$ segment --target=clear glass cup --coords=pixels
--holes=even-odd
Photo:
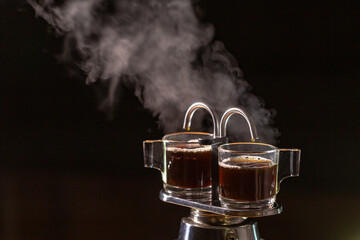
[[[279,149],[274,146],[266,144],[245,142],[246,143],[235,143],[220,145],[219,150],[219,197],[222,205],[230,207],[241,208],[250,208],[259,209],[272,207],[275,202],[276,196],[279,190],[280,181],[287,177],[298,174],[300,161],[300,150],[296,149]]]
[[[198,139],[208,139],[212,138],[212,135],[208,133],[194,132],[180,132],[182,133],[177,133],[166,135],[160,140],[156,140],[154,141],[148,140],[144,142],[144,159],[145,167],[156,168],[161,171],[162,175],[164,189],[170,195],[188,198],[202,198],[211,196],[211,145],[200,145]]]

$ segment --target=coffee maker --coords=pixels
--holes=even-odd
[[[243,108],[231,108],[226,111],[219,122],[217,115],[204,103],[197,102],[191,105],[186,111],[183,128],[189,132],[194,113],[199,109],[204,109],[208,111],[212,118],[214,124],[212,137],[205,137],[199,136],[198,141],[199,145],[211,148],[211,186],[206,192],[202,191],[196,193],[181,191],[169,191],[167,188],[167,173],[169,169],[166,168],[166,148],[170,148],[166,139],[153,141],[149,140],[144,142],[144,161],[145,167],[154,168],[160,170],[163,174],[164,188],[160,192],[160,200],[167,203],[179,205],[190,209],[190,215],[181,219],[180,228],[177,240],[256,240],[261,239],[258,229],[256,219],[260,217],[275,215],[280,214],[282,210],[282,206],[275,201],[268,206],[259,208],[247,207],[234,207],[224,205],[219,199],[219,161],[218,148],[229,142],[226,136],[226,128],[229,118],[234,114],[240,114],[246,121],[248,125],[251,138],[251,142],[255,142],[257,138],[257,133],[255,125],[251,118]],[[300,150],[296,149],[283,149],[277,150],[279,160],[278,165],[277,182],[280,186],[281,181],[288,177],[294,177],[299,175],[300,165]]]

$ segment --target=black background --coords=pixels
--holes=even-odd
[[[163,203],[157,198],[161,185],[160,172],[143,168],[142,141],[146,139],[159,139],[162,135],[150,113],[144,110],[129,88],[124,90],[115,120],[108,121],[105,114],[97,110],[96,96],[92,88],[84,84],[85,76],[81,75],[73,64],[59,63],[56,56],[61,54],[63,38],[55,36],[45,21],[35,17],[34,10],[22,1],[0,1],[0,228],[0,239],[172,239],[176,237],[181,217],[188,215],[188,209]],[[253,86],[253,93],[264,99],[266,106],[277,110],[276,124],[282,134],[279,140],[279,147],[296,147],[302,149],[301,176],[283,182],[277,200],[285,206],[282,214],[258,220],[261,236],[266,239],[360,239],[360,183],[359,138],[360,128],[359,65],[360,61],[359,6],[358,2],[316,0],[312,1],[203,1],[198,3],[203,21],[214,23],[217,39],[223,41],[228,50],[237,58],[247,80]]]

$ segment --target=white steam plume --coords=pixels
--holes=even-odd
[[[256,96],[249,92],[249,85],[242,77],[242,72],[237,66],[237,62],[221,43],[213,40],[214,31],[212,26],[200,23],[195,14],[190,0],[69,0],[65,1],[43,0],[28,0],[38,14],[54,27],[57,33],[65,36],[65,53],[70,53],[74,48],[79,53],[81,67],[87,74],[87,83],[97,82],[100,86],[106,86],[107,92],[101,100],[100,106],[104,109],[109,110],[113,109],[118,100],[118,91],[119,85],[130,84],[134,85],[135,93],[145,108],[151,111],[154,116],[158,118],[163,128],[167,132],[177,131],[182,124],[184,111],[195,101],[201,101],[205,102],[215,109],[223,111],[225,107],[244,106],[255,120],[259,135],[264,142],[274,142],[279,133],[277,129],[272,126],[272,117],[270,111],[264,108],[264,104]],[[246,124],[237,129],[231,128],[240,137],[248,132]]]

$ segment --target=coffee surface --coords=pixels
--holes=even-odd
[[[183,188],[202,188],[211,186],[211,146],[202,146],[198,144],[187,144],[185,145],[180,145],[168,147],[166,150],[167,160],[167,176],[167,184]]]
[[[264,200],[275,196],[277,188],[277,164],[275,164],[270,160],[263,158],[247,156],[245,157],[228,158],[219,163],[219,186],[220,194],[222,197],[238,201],[246,202]]]

